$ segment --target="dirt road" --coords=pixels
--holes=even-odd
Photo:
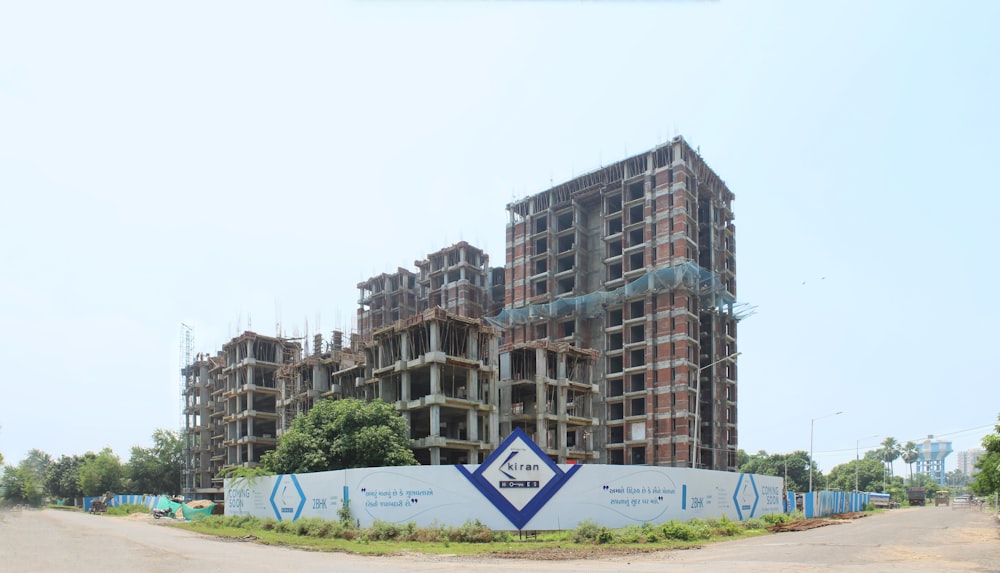
[[[558,571],[717,572],[722,573],[769,572],[883,572],[887,573],[956,572],[1000,572],[1000,527],[994,517],[977,511],[927,507],[897,510],[841,524],[811,530],[710,545],[700,549],[571,561],[539,561],[519,559],[474,559],[449,556],[410,555],[394,557],[369,557],[332,553],[320,553],[263,546],[244,542],[223,541],[165,526],[149,518],[115,518],[49,510],[0,513],[0,570],[20,572],[45,571],[116,572],[120,571],[253,573],[276,571],[370,573],[376,567],[380,573],[403,571]]]

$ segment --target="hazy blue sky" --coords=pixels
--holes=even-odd
[[[740,324],[739,446],[751,452],[809,450],[810,420],[838,411],[845,413],[815,422],[815,457],[824,471],[890,435],[903,442],[933,435],[951,439],[956,450],[977,446],[1000,412],[996,369],[997,181],[1000,129],[1000,3],[990,2],[350,2],[0,2],[0,442],[0,453],[14,463],[33,447],[57,456],[111,447],[125,459],[131,445],[148,445],[153,429],[179,427],[179,332],[182,321],[195,327],[195,351],[214,352],[241,328],[287,335],[352,327],[359,280],[404,265],[462,239],[482,247],[502,265],[507,203],[682,134],[736,193],[738,298],[758,311]]]

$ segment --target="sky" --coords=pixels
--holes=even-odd
[[[739,324],[739,447],[751,453],[811,450],[823,472],[892,436],[901,442],[945,438],[956,451],[976,447],[1000,414],[994,338],[1000,315],[990,293],[998,281],[995,216],[1000,210],[994,167],[1000,151],[1000,40],[994,31],[1000,4],[985,2],[570,1],[68,2],[0,0],[0,364],[0,453],[13,464],[35,447],[57,457],[110,447],[125,460],[133,446],[149,447],[154,429],[180,427],[181,324],[192,327],[195,352],[214,352],[241,330],[289,336],[353,329],[360,280],[404,266],[463,239],[486,250],[495,266],[503,265],[506,204],[682,135],[735,192],[738,299],[755,310]]]

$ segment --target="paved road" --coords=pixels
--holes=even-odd
[[[715,572],[719,573],[850,572],[920,573],[925,572],[1000,572],[1000,526],[995,518],[978,511],[928,507],[896,510],[846,523],[802,532],[786,533],[711,545],[700,549],[581,561],[541,561],[484,559],[415,555],[395,557],[370,557],[333,553],[319,553],[220,540],[161,525],[150,518],[115,518],[49,510],[0,513],[0,571],[69,571],[92,572],[145,571],[171,573],[251,573],[272,571],[370,573],[374,567],[385,573],[408,571],[558,571]]]

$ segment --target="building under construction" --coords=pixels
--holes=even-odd
[[[500,442],[497,413],[498,371],[497,366],[498,332],[480,320],[457,315],[436,307],[373,333],[371,343],[365,347],[366,376],[364,382],[371,390],[373,397],[395,404],[407,422],[415,455],[419,463],[432,465],[480,463]]]
[[[735,244],[731,191],[681,137],[666,144],[508,205],[507,250],[505,309],[495,320],[504,328],[507,344],[549,339],[597,351],[599,423],[594,433],[601,462],[613,464],[652,464],[736,470],[736,387]]]
[[[358,331],[345,346],[342,333],[335,332],[329,345],[314,339],[312,355],[303,357],[300,342],[246,333],[228,342],[217,356],[201,355],[184,369],[187,454],[185,492],[221,492],[218,471],[225,465],[254,466],[296,416],[308,411],[317,399],[351,397],[392,402],[407,420],[416,457],[423,464],[475,463],[485,458],[514,427],[524,429],[556,462],[662,465],[736,471],[737,419],[735,230],[732,208],[733,194],[695,151],[680,138],[507,205],[506,267],[491,268],[485,252],[463,241],[415,261],[415,272],[402,268],[359,283]]]
[[[488,256],[480,249],[463,241],[429,255],[423,260],[415,261],[416,273],[401,267],[393,274],[384,273],[359,283],[358,333],[363,341],[369,342],[375,330],[390,326],[397,321],[414,317],[426,310],[439,307],[456,314],[471,318],[482,318],[491,307],[493,294],[503,292],[491,281],[503,279],[503,274],[491,272]]]

